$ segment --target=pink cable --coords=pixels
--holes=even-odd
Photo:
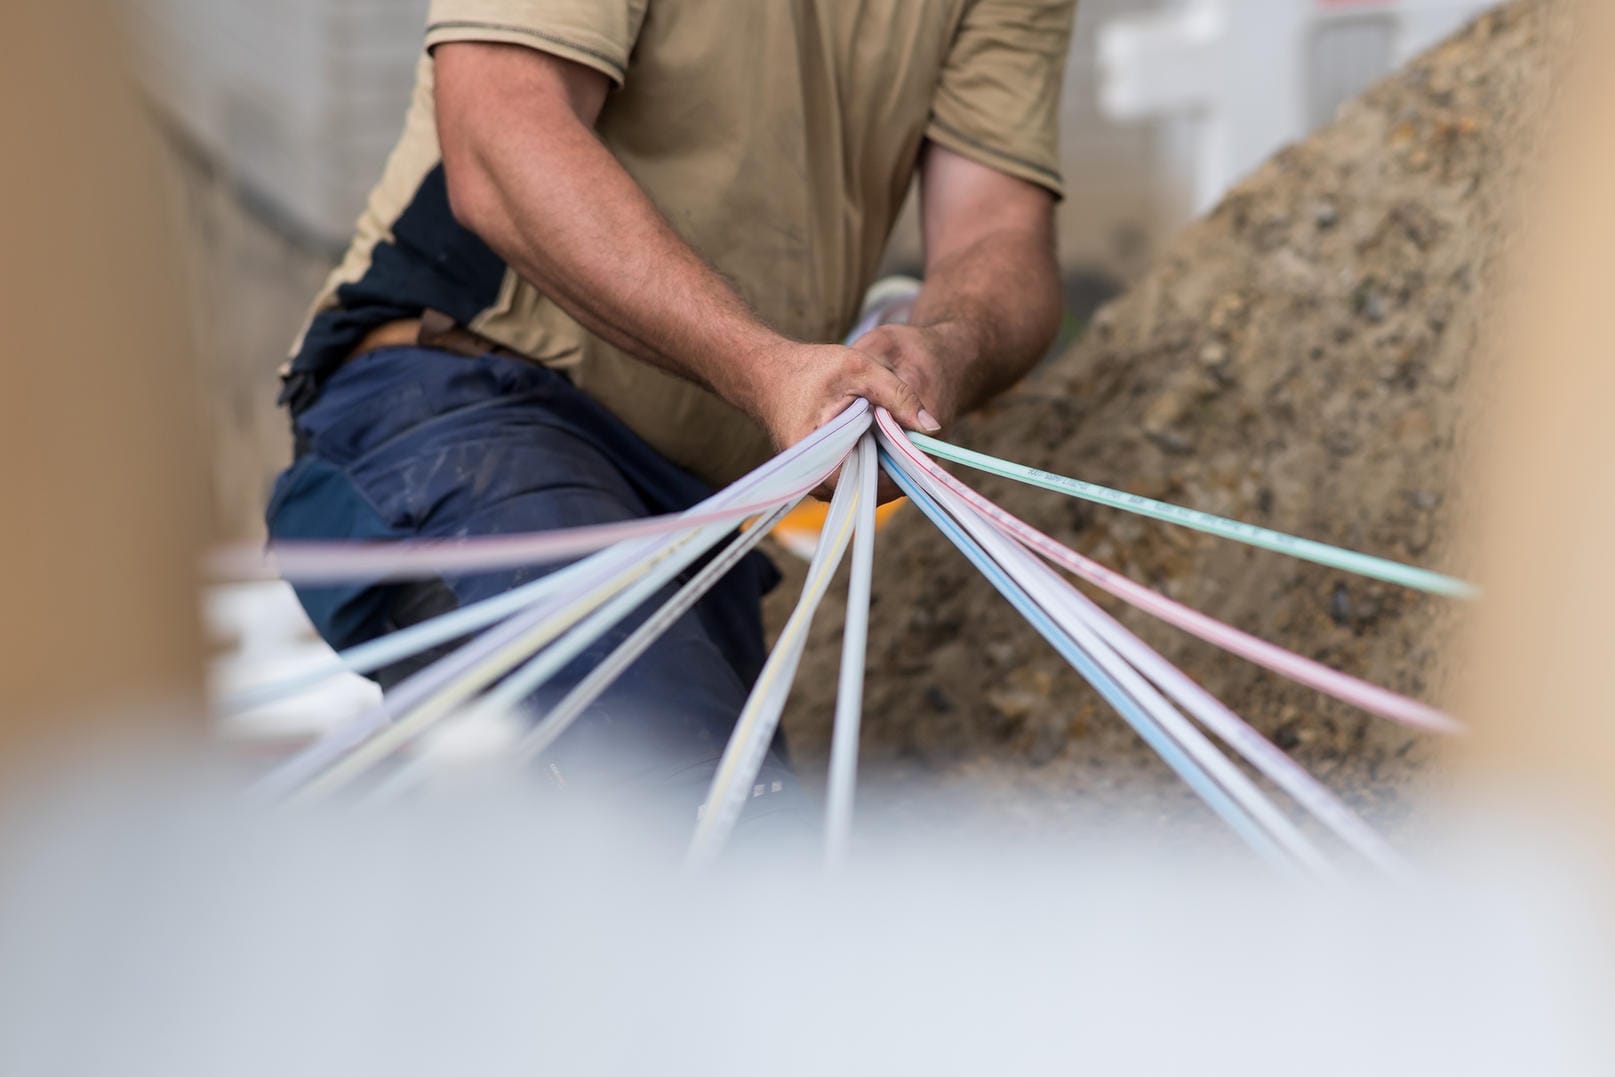
[[[213,553],[207,561],[209,571],[215,576],[235,580],[279,577],[299,583],[326,583],[360,579],[371,581],[489,570],[558,561],[590,553],[624,541],[698,529],[706,525],[760,515],[803,496],[821,484],[833,468],[815,478],[796,483],[792,488],[756,501],[698,513],[673,514],[529,534],[432,540],[395,540],[370,542],[302,541],[272,543],[267,551],[254,546],[233,546]]]
[[[256,547],[238,546],[217,551],[207,560],[211,574],[231,579],[282,578],[301,583],[328,583],[355,579],[374,580],[412,578],[423,574],[460,573],[558,561],[590,553],[622,541],[688,531],[711,524],[765,513],[813,489],[817,481],[802,488],[747,504],[690,515],[672,514],[600,525],[589,525],[533,534],[433,540],[398,540],[367,542],[296,541],[275,543],[266,551]]]
[[[810,492],[832,474],[870,423],[868,402],[858,399],[803,440],[703,502],[716,506],[702,513],[691,511],[648,518],[529,534],[429,540],[400,539],[381,542],[315,541],[271,544],[268,553],[247,545],[220,550],[206,560],[210,573],[229,579],[263,579],[279,575],[296,582],[321,583],[354,580],[373,581],[488,570],[564,560],[627,540],[690,531],[711,524],[762,514]],[[819,476],[749,503],[728,504],[763,483],[777,483],[807,466]],[[836,451],[840,439],[847,439],[847,448]],[[834,463],[821,469],[820,459]]]
[[[897,450],[940,481],[1017,540],[1094,585],[1199,638],[1290,679],[1382,717],[1425,731],[1445,733],[1462,732],[1463,725],[1438,709],[1334,669],[1249,634],[1172,600],[1071,550],[972,490],[919,451],[885,409],[877,409],[876,420]]]

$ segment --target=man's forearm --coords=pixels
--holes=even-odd
[[[944,350],[955,362],[953,413],[962,413],[986,401],[1024,376],[1045,352],[1058,329],[1061,307],[1058,270],[1048,232],[1001,229],[987,234],[929,266],[911,318],[912,325],[937,331],[951,346]]]
[[[587,127],[573,117],[554,115],[563,103],[518,112],[504,111],[491,131],[492,118],[472,119],[450,180],[457,213],[517,271],[597,335],[628,352],[707,387],[745,407],[759,389],[748,376],[758,365],[748,359],[787,342],[761,322],[726,282],[685,245],[646,196]]]

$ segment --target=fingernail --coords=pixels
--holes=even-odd
[[[921,408],[917,414],[917,418],[921,427],[928,433],[935,433],[941,429],[941,424],[930,414],[928,410]]]

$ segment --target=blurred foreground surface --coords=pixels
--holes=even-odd
[[[498,785],[369,810],[348,805],[270,814],[247,807],[230,787],[124,769],[63,786],[9,814],[0,852],[0,1073],[185,1077],[275,1075],[820,1073],[1395,1074],[1605,1074],[1615,1071],[1605,1020],[1612,1009],[1607,908],[1614,893],[1550,819],[1501,831],[1485,816],[1426,844],[1442,867],[1410,884],[1356,882],[1328,890],[1283,881],[1240,860],[1163,850],[1124,829],[1074,829],[1008,845],[986,830],[921,843],[869,813],[850,871],[827,879],[812,847],[740,850],[727,869],[701,878],[680,875],[675,850],[646,846],[604,813]]]

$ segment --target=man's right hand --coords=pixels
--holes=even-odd
[[[718,391],[747,411],[765,427],[777,450],[789,448],[835,417],[860,397],[888,410],[902,427],[933,433],[941,428],[914,390],[888,367],[883,359],[850,347],[780,342],[749,354],[747,361],[733,368],[742,378],[734,388]],[[876,495],[882,504],[901,495],[896,486],[882,473]],[[839,470],[813,492],[815,497],[829,499],[839,479]]]
[[[861,397],[874,406],[884,406],[903,427],[933,433],[941,428],[914,390],[874,355],[839,345],[816,345],[783,341],[753,354],[735,369],[738,386],[725,394],[763,424],[777,449],[790,448]]]

